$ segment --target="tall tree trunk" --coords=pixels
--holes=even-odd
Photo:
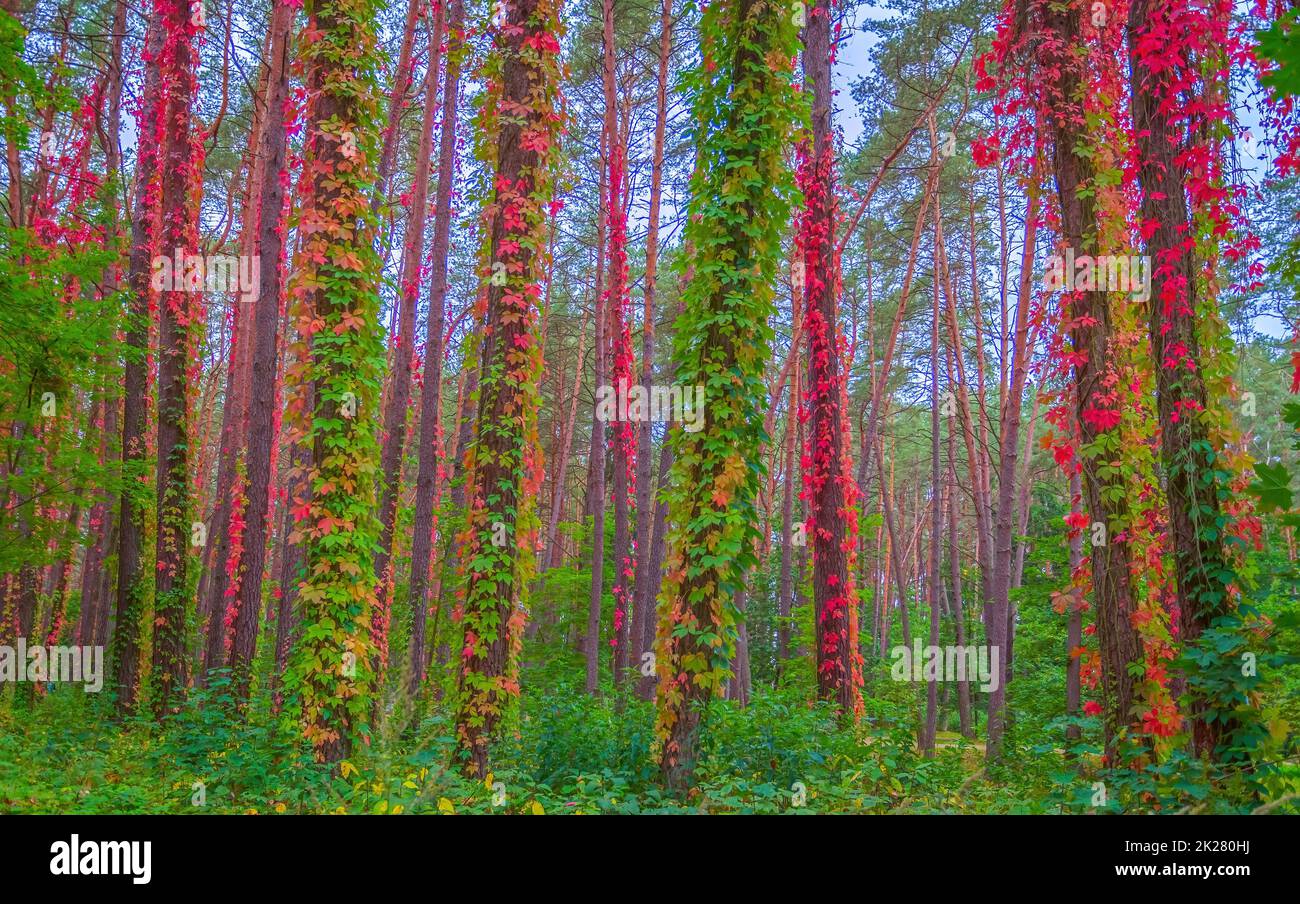
[[[690,785],[698,757],[703,711],[725,686],[734,649],[736,612],[734,600],[754,559],[763,413],[762,372],[770,354],[766,325],[773,312],[773,289],[779,258],[779,233],[788,214],[790,181],[784,158],[796,100],[783,62],[792,57],[798,41],[788,9],[748,0],[724,0],[703,10],[700,32],[705,65],[696,109],[699,153],[686,236],[696,265],[676,328],[692,341],[677,341],[675,379],[688,386],[706,385],[708,419],[697,432],[673,427],[674,467],[667,484],[673,532],[659,612],[656,663],[659,677],[656,734],[660,747],[660,768],[667,786],[678,793]],[[740,180],[731,175],[737,166],[750,175]]]
[[[606,486],[605,459],[605,425],[598,401],[593,408],[586,507],[586,511],[592,518],[592,567],[584,650],[586,660],[585,689],[588,694],[595,695],[599,686],[600,618],[603,605],[605,533],[604,529]],[[607,219],[603,214],[607,200],[606,195],[607,171],[602,161],[599,196],[600,200],[597,259],[595,279],[594,382],[597,393],[606,385],[609,362],[609,343],[607,333],[607,298],[604,288]],[[616,138],[609,133],[607,116],[601,139],[602,158],[609,153],[608,148]]]
[[[807,413],[809,434],[804,477],[810,507],[809,532],[812,550],[816,664],[819,698],[835,703],[843,715],[857,715],[861,708],[852,559],[856,538],[856,489],[848,465],[844,375],[841,363],[842,343],[838,322],[839,263],[836,251],[835,226],[837,215],[831,111],[832,85],[831,0],[819,0],[810,10],[803,36],[805,77],[812,100],[812,148],[803,148],[799,182],[805,199],[798,236],[806,272],[804,314],[808,345]]]
[[[947,538],[951,592],[951,604],[956,642],[960,648],[967,645],[962,578],[958,539],[958,523],[960,512],[958,497],[957,467],[955,455],[955,440],[953,431],[949,429],[947,440],[949,495],[948,519],[947,523],[948,533]],[[958,680],[959,726],[962,737],[973,738],[970,687],[969,679],[963,678]]]
[[[578,344],[573,386],[566,424],[562,431],[556,463],[557,470],[553,472],[552,491],[545,544],[546,568],[557,568],[561,560],[561,545],[558,539],[558,527],[564,505],[568,465],[573,442],[578,404],[584,371],[586,334],[590,316],[584,309]]]
[[[672,465],[672,445],[666,439],[661,445],[656,486],[661,490],[656,496],[652,529],[652,538],[649,555],[649,576],[652,586],[652,599],[662,581],[666,552],[667,517],[668,507],[662,489],[666,484]],[[652,653],[656,644],[657,618],[646,618],[641,639],[641,648]],[[638,682],[637,691],[639,697],[644,700],[654,700],[657,677],[656,672],[649,675],[642,675]]]
[[[234,301],[227,363],[214,504],[207,531],[210,542],[200,552],[201,569],[197,613],[200,626],[206,626],[206,639],[200,638],[200,665],[196,679],[201,684],[206,680],[207,672],[225,665],[228,613],[237,603],[238,587],[231,588],[232,575],[237,579],[242,567],[242,535],[237,537],[232,529],[232,511],[241,506],[247,514],[247,479],[239,470],[246,465],[249,407],[251,403],[255,305],[236,297]],[[240,238],[240,253],[252,260],[257,240],[256,211],[260,211],[265,161],[256,147],[251,147],[244,157],[248,176],[245,183],[244,222]],[[250,146],[260,142],[269,112],[265,101],[270,91],[271,70],[268,65],[261,70],[253,111]],[[272,54],[270,28],[263,51],[269,60]]]
[[[933,297],[930,352],[930,442],[931,462],[930,477],[932,506],[930,532],[929,568],[927,586],[930,608],[929,645],[937,650],[940,640],[941,596],[940,565],[940,544],[943,520],[943,508],[941,504],[940,465],[940,441],[939,352],[940,281],[935,278],[932,291]],[[938,682],[930,679],[927,683],[927,702],[926,719],[922,752],[928,759],[934,756],[937,729],[938,707]],[[932,117],[929,124],[931,141],[937,144],[938,138]]]
[[[306,470],[310,463],[310,450],[302,443],[292,443],[289,452],[289,465],[284,484],[285,504],[282,511],[280,555],[277,565],[278,599],[273,703],[277,713],[283,703],[282,683],[292,646],[298,611],[297,603],[303,560],[302,544],[294,541],[294,502],[302,503],[309,499],[311,490],[305,479]],[[312,410],[315,404],[313,386],[308,383],[297,388],[306,410]]]
[[[1213,292],[1213,275],[1208,279],[1193,242],[1196,231],[1188,205],[1188,191],[1211,193],[1209,162],[1188,164],[1193,155],[1184,151],[1190,126],[1172,121],[1181,116],[1191,120],[1190,131],[1204,135],[1216,101],[1210,95],[1216,89],[1200,70],[1219,63],[1199,55],[1182,32],[1187,29],[1202,29],[1193,39],[1209,40],[1211,20],[1224,10],[1220,4],[1197,16],[1185,16],[1181,4],[1154,4],[1149,0],[1136,0],[1129,6],[1128,33],[1133,131],[1136,138],[1143,232],[1152,269],[1149,334],[1158,387],[1156,391],[1172,550],[1176,567],[1180,641],[1192,645],[1216,618],[1231,612],[1233,572],[1224,551],[1225,529],[1220,507],[1222,443],[1210,437],[1206,412],[1209,399],[1205,374],[1202,293]],[[1194,751],[1200,756],[1217,756],[1219,744],[1237,727],[1234,720],[1206,714],[1216,707],[1193,682],[1191,718]],[[1212,153],[1200,136],[1190,150]],[[1179,42],[1171,52],[1169,41]]]
[[[901,531],[896,529],[893,503],[895,499],[892,475],[892,461],[890,479],[887,484],[883,468],[883,450],[878,450],[877,459],[877,467],[881,488],[881,499],[885,525],[889,542],[891,561],[897,587],[899,615],[903,636],[904,647],[911,648],[911,637],[908,595],[908,572],[906,561],[909,554],[904,550]],[[885,634],[889,634],[886,627]]]
[[[191,411],[189,369],[195,359],[200,304],[185,291],[178,291],[174,273],[171,289],[160,294],[157,425],[157,518],[155,596],[152,664],[153,711],[157,719],[169,712],[185,683],[185,631],[187,600],[188,551],[191,541],[191,487],[189,471]],[[190,110],[197,92],[193,38],[197,27],[192,23],[189,3],[184,0],[157,0],[155,10],[164,33],[161,61],[165,94],[161,173],[162,253],[188,255],[198,250],[196,187],[202,178],[202,153],[191,134]]]
[[[374,219],[364,214],[375,189],[377,87],[374,77],[376,0],[306,0],[307,29],[318,39],[303,44],[305,86],[311,101],[307,119],[299,220],[302,243],[291,288],[299,345],[292,350],[296,366],[286,374],[286,383],[311,389],[295,398],[291,410],[295,435],[309,451],[301,478],[306,497],[294,501],[297,540],[302,546],[302,580],[298,592],[304,628],[283,674],[288,703],[300,712],[305,734],[319,759],[333,763],[347,756],[357,735],[364,737],[371,707],[371,619],[377,589],[373,563],[379,528],[375,512],[379,454],[375,426],[383,357],[378,290],[380,263],[374,248]]]
[[[799,408],[802,404],[800,386],[800,372],[797,367],[791,376],[786,409],[786,434],[784,446],[785,463],[782,496],[782,537],[777,606],[777,645],[778,667],[791,656],[791,624],[794,593],[792,574],[792,565],[794,538],[793,505],[796,460],[795,451]],[[797,321],[799,317],[799,304],[796,294],[792,299],[792,319]]]
[[[605,99],[605,127],[608,145],[607,267],[607,289],[608,341],[612,366],[611,379],[618,398],[626,398],[633,381],[633,355],[628,316],[627,219],[625,201],[628,185],[626,170],[626,144],[619,127],[615,53],[614,0],[603,0],[603,79]],[[630,415],[621,415],[613,422],[611,432],[615,526],[613,552],[614,574],[613,677],[616,688],[623,683],[629,659],[629,609],[632,573],[629,495],[634,477],[636,438]]]
[[[1066,716],[1077,719],[1080,713],[1082,691],[1081,682],[1082,624],[1081,600],[1071,595],[1069,602],[1066,647]],[[1072,581],[1083,560],[1083,532],[1075,529],[1069,537],[1069,554],[1070,576]],[[1082,484],[1079,472],[1074,470],[1069,477],[1071,513],[1080,513]],[[1067,727],[1066,736],[1067,741],[1076,741],[1082,736],[1078,724],[1072,724]]]
[[[125,482],[119,509],[118,566],[112,660],[118,714],[134,711],[138,693],[141,624],[146,600],[145,579],[140,567],[146,527],[143,497],[147,484],[146,461],[150,279],[151,260],[155,249],[157,204],[154,188],[159,170],[163,100],[159,60],[163,43],[163,31],[158,17],[151,15],[145,40],[150,55],[146,61],[140,121],[143,139],[138,142],[128,273],[128,301],[121,457]]]
[[[462,606],[464,635],[456,724],[459,743],[467,771],[482,779],[489,769],[489,746],[510,699],[517,694],[517,649],[522,640],[524,601],[536,537],[535,496],[540,483],[540,452],[536,449],[537,383],[541,361],[537,340],[537,307],[546,270],[545,238],[559,147],[559,3],[555,0],[510,0],[503,23],[495,32],[495,52],[500,60],[500,79],[489,87],[484,107],[486,134],[495,147],[494,190],[486,215],[487,257],[491,273],[505,272],[505,280],[489,279],[481,355],[479,407],[475,437],[467,456],[473,493],[466,531],[469,541],[462,560],[475,563],[467,578]],[[504,532],[505,544],[494,545],[493,538]]]
[[[1009,366],[1011,374],[1006,393],[1002,398],[999,437],[998,491],[994,529],[992,594],[987,611],[986,636],[990,647],[998,651],[1001,673],[995,687],[989,690],[986,755],[990,761],[1000,760],[1006,720],[1006,658],[1009,648],[1010,578],[1012,565],[1012,538],[1015,515],[1015,493],[1023,396],[1029,358],[1028,334],[1039,204],[1037,189],[1031,186],[1027,205],[1025,233],[1014,326],[1014,335]]]
[[[252,381],[248,417],[247,479],[248,497],[244,534],[243,568],[230,662],[233,674],[233,695],[239,701],[247,700],[261,616],[262,587],[270,522],[273,512],[271,492],[274,471],[273,452],[275,444],[278,368],[277,360],[282,294],[281,277],[284,248],[283,216],[285,196],[283,178],[287,152],[285,109],[288,93],[290,36],[296,8],[283,0],[273,5],[270,22],[270,50],[265,113],[260,137],[261,185],[257,215],[257,262],[259,270],[259,291],[253,323]]]
[[[428,30],[428,57],[424,89],[423,112],[407,222],[404,235],[400,282],[399,329],[394,341],[391,376],[385,403],[381,468],[380,511],[381,533],[375,568],[380,581],[373,627],[377,644],[375,669],[378,682],[382,681],[388,658],[388,628],[395,581],[394,540],[411,393],[412,372],[427,206],[444,16],[442,3],[437,3],[434,18]],[[438,388],[426,386],[436,404],[440,398]],[[435,343],[440,346],[442,323],[439,315]],[[428,332],[433,333],[434,309],[431,305]],[[441,349],[430,343],[426,348],[426,359],[434,351]],[[440,378],[440,361],[433,376]]]
[[[444,316],[448,286],[448,261],[450,244],[451,200],[455,171],[460,76],[464,51],[464,0],[452,0],[447,36],[447,60],[443,94],[443,118],[441,127],[431,268],[431,284],[422,387],[417,481],[409,598],[412,616],[409,692],[415,694],[423,679],[426,654],[427,582],[433,546],[434,519],[439,487],[438,472],[442,394]]]
[[[106,625],[109,600],[106,592],[107,562],[116,534],[112,513],[112,493],[104,488],[90,510],[89,527],[95,539],[85,558],[81,576],[81,599],[82,613],[77,634],[77,644],[104,645],[105,639],[95,639],[95,628],[102,620]],[[122,179],[121,116],[123,85],[123,50],[126,27],[126,4],[120,0],[115,0],[110,21],[111,34],[107,76],[107,123],[99,135],[106,162],[107,180],[113,191],[110,207],[114,214],[110,236],[114,250],[122,250],[124,236],[122,224],[119,184]],[[103,416],[99,463],[107,466],[115,450],[112,441],[119,429],[120,397],[111,385],[112,377],[105,377],[101,392]],[[122,290],[123,270],[119,261],[115,260],[107,268],[105,282],[108,289],[115,292]],[[106,355],[99,355],[98,361],[106,363]]]
[[[662,0],[656,90],[656,115],[652,163],[644,285],[644,300],[642,324],[642,384],[649,399],[653,379],[655,348],[655,307],[658,273],[659,239],[667,114],[667,82],[672,43],[672,0]],[[652,425],[648,417],[638,427],[636,460],[636,566],[634,604],[631,637],[633,666],[651,649],[644,643],[647,637],[653,637],[655,591],[658,585],[658,574],[653,569],[651,547],[656,506],[652,490]],[[646,682],[642,680],[637,682],[639,690],[647,687]]]
[[[1102,542],[1091,545],[1090,561],[1101,662],[1101,692],[1103,700],[1103,741],[1109,753],[1114,751],[1118,733],[1133,721],[1134,681],[1128,667],[1141,658],[1141,646],[1132,621],[1136,608],[1132,585],[1129,548],[1116,537],[1124,520],[1124,482],[1108,464],[1113,459],[1116,437],[1100,427],[1098,412],[1111,406],[1107,379],[1113,372],[1112,326],[1110,306],[1105,291],[1075,292],[1070,310],[1075,326],[1069,331],[1075,359],[1074,388],[1084,495],[1090,524],[1105,526]],[[1055,91],[1061,109],[1048,111],[1045,120],[1053,139],[1052,159],[1060,208],[1061,236],[1066,246],[1080,254],[1100,252],[1093,187],[1094,173],[1082,111],[1088,83],[1081,58],[1070,52],[1080,41],[1082,10],[1046,10],[1044,20],[1062,54],[1044,60],[1059,70]],[[1088,452],[1105,444],[1110,452]]]
[[[730,683],[729,698],[735,700],[743,707],[748,705],[752,690],[752,683],[749,648],[749,634],[745,616],[748,602],[748,588],[743,586],[736,596],[736,607],[740,615],[737,628],[736,651],[733,667],[733,676]]]

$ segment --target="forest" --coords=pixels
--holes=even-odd
[[[0,814],[1300,814],[1300,9],[1282,0],[33,0],[0,1]]]

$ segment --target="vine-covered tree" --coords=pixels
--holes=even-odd
[[[720,694],[730,674],[738,612],[734,601],[754,560],[755,505],[762,464],[755,454],[763,437],[762,369],[770,348],[773,287],[780,253],[780,226],[791,209],[792,181],[785,154],[798,106],[787,67],[796,37],[792,19],[783,7],[760,0],[737,0],[713,5],[703,13],[700,25],[702,64],[695,72],[694,140],[700,154],[692,180],[687,235],[692,262],[674,345],[675,379],[685,386],[702,387],[706,421],[697,432],[673,427],[674,456],[666,492],[669,504],[668,558],[659,609],[657,651],[659,764],[669,787],[682,788],[690,783],[699,753],[701,723],[709,702]]]
[[[524,594],[531,575],[537,522],[533,508],[542,464],[536,434],[538,372],[542,358],[538,340],[538,311],[547,261],[546,228],[551,206],[562,119],[559,52],[559,5],[557,0],[519,0],[508,5],[506,15],[494,34],[495,50],[485,74],[490,89],[478,119],[492,178],[485,214],[483,272],[486,306],[480,356],[477,420],[467,459],[469,499],[462,560],[467,573],[462,604],[463,637],[458,683],[457,733],[468,769],[481,778],[487,774],[490,741],[518,688],[518,652],[524,616]]]

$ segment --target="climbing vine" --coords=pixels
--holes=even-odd
[[[486,87],[476,122],[484,139],[478,152],[492,178],[484,213],[484,241],[481,260],[485,326],[480,344],[478,415],[473,439],[466,453],[467,519],[460,537],[464,581],[458,608],[463,634],[458,671],[457,737],[467,769],[481,777],[487,773],[490,741],[519,691],[517,655],[522,641],[526,587],[533,573],[538,520],[534,511],[543,469],[537,434],[538,383],[541,363],[538,329],[539,307],[548,258],[547,222],[557,203],[552,200],[564,117],[561,84],[559,0],[519,0],[509,4],[504,20],[495,28],[493,50],[482,69]]]
[[[377,590],[374,560],[380,526],[375,515],[379,462],[376,422],[384,354],[378,291],[380,263],[374,248],[375,217],[370,208],[378,160],[376,0],[306,0],[307,22],[298,45],[310,103],[296,224],[302,239],[298,271],[290,284],[297,335],[285,384],[312,389],[310,396],[300,390],[289,406],[289,437],[309,451],[304,470],[290,481],[304,490],[292,503],[293,541],[302,545],[303,574],[297,594],[302,614],[301,634],[287,664],[284,682],[288,712],[297,713],[319,758],[334,762],[345,756],[356,736],[368,742],[372,679],[371,617]]]
[[[789,7],[764,0],[721,0],[702,8],[699,37],[702,61],[684,80],[694,99],[694,144],[700,155],[692,179],[685,240],[690,250],[683,311],[676,322],[674,357],[676,379],[685,386],[703,386],[706,418],[702,429],[692,433],[675,424],[670,434],[675,457],[665,492],[670,522],[665,580],[659,601],[656,664],[658,676],[656,729],[661,768],[670,787],[688,784],[696,761],[703,710],[729,679],[739,613],[734,602],[752,565],[759,517],[754,504],[765,465],[759,453],[764,444],[763,409],[767,393],[762,374],[770,356],[773,291],[780,254],[780,237],[796,190],[785,158],[792,127],[804,114],[791,78],[798,37]]]
[[[204,318],[202,294],[174,281],[159,296],[159,347],[157,385],[157,511],[156,562],[151,683],[153,710],[158,717],[169,711],[185,682],[185,650],[187,605],[191,592],[188,559],[192,543],[192,486],[190,478],[190,448]],[[161,121],[158,128],[163,138],[160,180],[161,254],[191,254],[198,250],[198,207],[203,175],[203,144],[189,114],[198,90],[196,42],[201,31],[185,0],[156,0],[154,9],[164,36],[157,63],[161,77],[163,101],[157,111]]]
[[[817,674],[820,696],[837,703],[845,715],[861,716],[862,659],[858,641],[858,603],[855,583],[858,540],[857,486],[853,478],[850,453],[845,343],[838,319],[838,299],[842,290],[840,260],[834,232],[839,214],[835,191],[835,151],[831,128],[831,72],[835,57],[831,23],[832,2],[823,2],[812,7],[805,32],[804,71],[811,88],[812,132],[799,143],[797,181],[805,203],[796,223],[795,244],[804,272],[803,330],[808,342],[808,384],[799,418],[809,424],[803,458],[803,479],[800,497],[808,501],[807,535],[812,539]]]

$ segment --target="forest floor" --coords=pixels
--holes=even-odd
[[[0,699],[0,812],[57,813],[571,813],[956,813],[1251,812],[1265,805],[1280,812],[1300,812],[1295,800],[1281,800],[1300,789],[1300,763],[1280,763],[1252,776],[1208,770],[1179,756],[1140,770],[1103,770],[1096,749],[1084,744],[1068,759],[1058,740],[1034,744],[1034,733],[1013,724],[1005,760],[986,765],[983,742],[943,730],[931,759],[917,751],[909,700],[868,696],[868,712],[858,726],[840,727],[826,708],[809,704],[794,688],[758,689],[748,708],[724,701],[713,704],[695,786],[684,799],[671,796],[660,786],[653,756],[653,710],[649,703],[587,697],[577,688],[523,700],[514,728],[499,741],[487,781],[465,778],[453,764],[454,732],[448,715],[438,703],[419,715],[391,706],[373,740],[334,769],[313,762],[292,726],[272,714],[266,696],[256,697],[244,722],[232,720],[220,687],[192,693],[185,707],[159,725],[144,717],[116,721],[107,698],[62,687],[33,701]]]

